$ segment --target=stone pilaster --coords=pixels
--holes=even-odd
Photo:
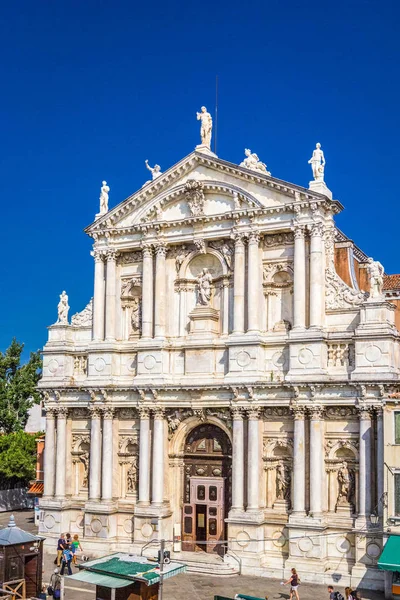
[[[151,245],[147,244],[143,246],[143,264],[142,287],[142,338],[152,338],[153,336],[153,288],[153,249]]]
[[[248,324],[248,332],[258,332],[260,327],[259,324],[259,301],[260,291],[259,287],[260,283],[260,271],[259,244],[260,236],[256,231],[249,234],[248,247],[248,300],[247,304]]]
[[[324,279],[323,244],[322,239],[323,231],[323,227],[322,223],[314,223],[311,228],[310,257],[310,327],[320,329],[323,323],[323,287]]]
[[[150,501],[150,416],[149,409],[145,408],[139,408],[140,421],[139,454],[139,501],[140,505],[145,506],[149,505]]]
[[[105,408],[103,411],[103,425],[102,448],[103,449],[102,456],[102,501],[108,502],[112,500],[113,464],[113,424],[114,410],[111,408]]]
[[[234,328],[233,333],[240,334],[244,333],[244,309],[245,287],[245,244],[243,235],[238,234],[235,238],[234,270]]]
[[[294,329],[301,329],[305,328],[306,310],[306,283],[305,260],[305,228],[301,225],[296,225],[294,228],[294,277],[293,284],[294,306]]]
[[[104,339],[104,326],[105,304],[105,290],[104,267],[104,252],[95,248],[94,253],[95,268],[94,287],[93,314],[93,340],[100,341]]]
[[[91,407],[90,414],[91,412],[90,448],[89,488],[89,501],[97,501],[100,499],[101,481],[101,421],[101,413],[98,407]]]
[[[156,338],[165,338],[166,299],[166,259],[167,249],[165,245],[160,243],[156,247],[156,264],[155,287],[155,297],[154,320],[155,325],[154,328],[154,333]]]
[[[54,496],[55,488],[55,459],[56,455],[55,444],[55,422],[56,412],[54,408],[46,410],[46,426],[45,439],[44,462],[44,498],[51,498]]]
[[[233,428],[232,459],[232,511],[243,511],[244,507],[244,433],[243,410],[239,408],[232,408]]]

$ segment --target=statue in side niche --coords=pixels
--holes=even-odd
[[[325,159],[324,154],[321,148],[321,144],[317,143],[312,155],[312,156],[308,162],[311,166],[313,175],[315,181],[324,181],[324,170],[326,162]]]
[[[138,458],[134,457],[132,462],[127,473],[127,491],[132,494],[135,490],[137,481],[137,459]]]
[[[108,186],[106,181],[102,181],[101,193],[99,198],[100,202],[100,215],[105,215],[108,211],[108,206],[110,187]]]
[[[374,261],[373,258],[369,257],[367,263],[367,268],[369,277],[370,285],[370,298],[382,298],[383,294],[383,284],[384,280],[383,278],[384,272],[384,268],[382,264],[378,261]]]
[[[64,290],[60,296],[60,300],[58,304],[58,318],[57,323],[60,324],[64,324],[64,325],[68,324],[68,310],[69,312],[68,296]]]
[[[202,105],[201,109],[201,113],[197,112],[197,120],[201,121],[200,135],[201,139],[201,144],[210,148],[211,148],[212,123],[212,116],[207,111],[206,107]]]
[[[132,301],[131,323],[132,333],[136,333],[140,331],[140,298],[138,297],[134,297]]]
[[[203,268],[203,269],[197,279],[198,283],[198,304],[200,305],[209,306],[211,298],[211,291],[212,277],[207,268]]]
[[[355,490],[355,481],[354,472],[349,470],[348,464],[345,460],[338,472],[338,490],[337,505],[353,505],[353,501]]]
[[[284,500],[290,502],[291,473],[288,467],[281,463],[277,465],[276,476],[276,496],[277,500]]]

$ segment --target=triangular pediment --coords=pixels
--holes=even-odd
[[[154,180],[147,182],[143,187],[86,228],[86,232],[90,235],[109,229],[118,230],[130,228],[153,222],[180,222],[195,218],[204,217],[228,216],[238,211],[259,210],[286,211],[296,202],[326,199],[321,195],[306,189],[220,159],[211,153],[205,154],[195,151],[170,168]]]

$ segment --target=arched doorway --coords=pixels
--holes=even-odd
[[[193,551],[218,552],[222,540],[226,539],[226,531],[225,520],[231,505],[231,444],[225,432],[214,424],[203,424],[194,428],[187,436],[184,449],[184,489],[182,524],[182,550]]]

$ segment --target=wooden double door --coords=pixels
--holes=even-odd
[[[183,511],[183,550],[193,551],[198,550],[202,550],[210,553],[218,551],[221,542],[224,538],[225,492],[225,483],[223,477],[190,477],[190,502],[184,504]]]

